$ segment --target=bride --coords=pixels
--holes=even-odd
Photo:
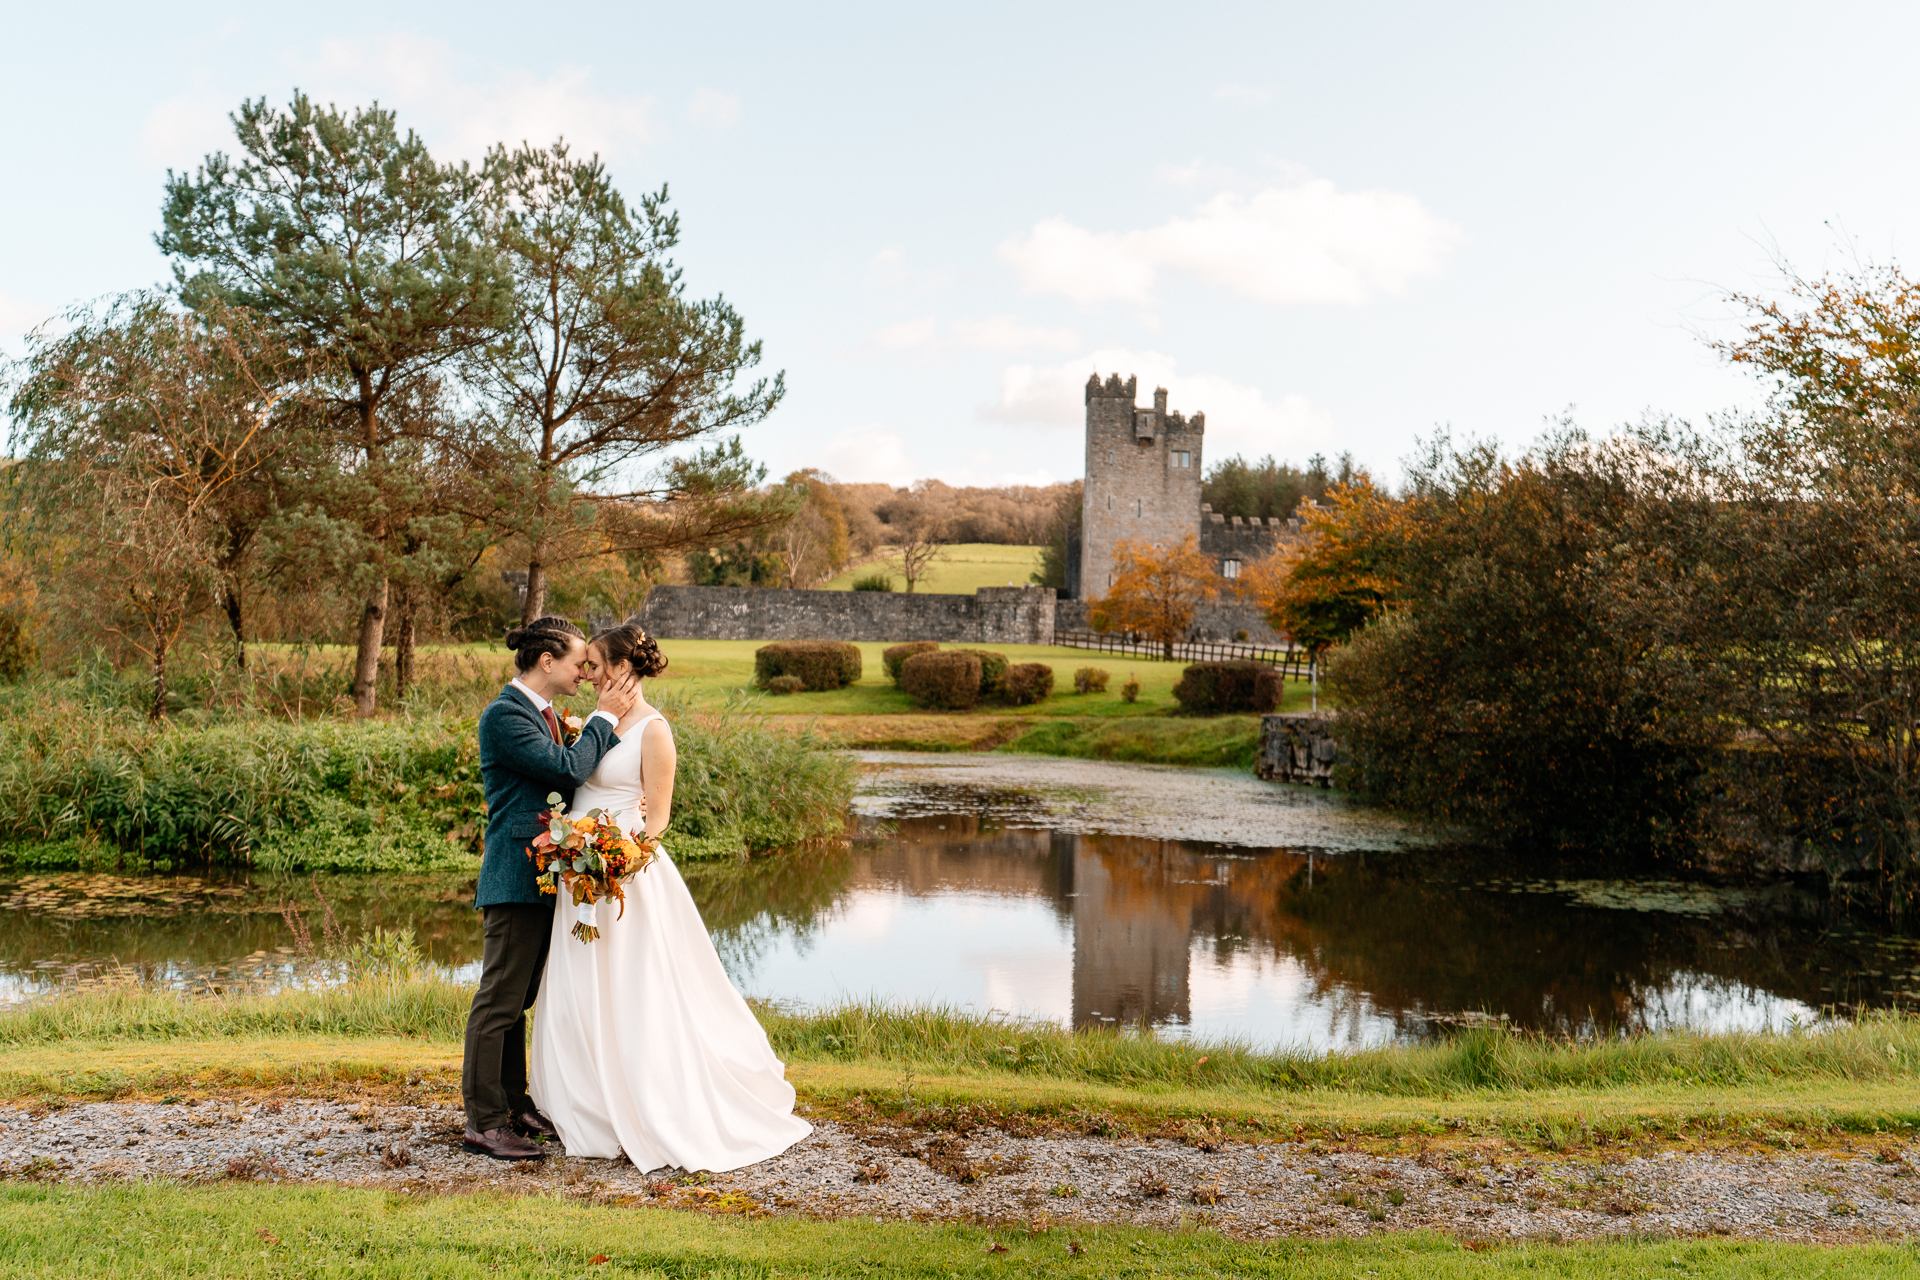
[[[637,1169],[733,1170],[777,1155],[807,1135],[812,1126],[792,1114],[795,1093],[763,1030],[725,973],[690,894],[664,847],[651,865],[624,882],[625,908],[605,903],[597,910],[600,938],[584,944],[571,935],[571,900],[562,892],[536,1009],[530,1073],[531,1093],[571,1156],[613,1157],[624,1151]],[[618,723],[619,740],[574,797],[569,813],[606,809],[629,832],[657,836],[669,821],[676,762],[672,730],[645,698],[644,686],[634,706]],[[644,680],[667,667],[654,639],[629,623],[598,634],[589,646],[586,676],[598,688],[629,674]]]

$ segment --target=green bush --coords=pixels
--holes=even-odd
[[[963,649],[953,651],[970,654],[977,658],[982,666],[978,694],[982,698],[1002,695],[1004,680],[1009,664],[1005,654],[975,649]]]
[[[1124,683],[1120,691],[1122,700],[1126,703],[1131,704],[1136,702],[1141,690],[1140,682],[1130,674],[1128,681]]]
[[[1266,667],[1255,678],[1253,710],[1261,713],[1278,712],[1283,705],[1285,692],[1285,681],[1283,673],[1278,668]]]
[[[1053,692],[1054,674],[1050,665],[1040,663],[1013,664],[1007,669],[1003,681],[1004,694],[1008,701],[1016,705],[1028,705],[1045,700]]]
[[[861,653],[857,646],[846,642],[828,641],[782,641],[762,647],[755,653],[755,684],[766,689],[771,680],[780,676],[797,676],[808,691],[826,691],[846,687],[859,679],[862,671]]]
[[[1092,667],[1081,667],[1076,670],[1074,677],[1074,686],[1076,694],[1085,694],[1097,692],[1105,693],[1110,677],[1106,670]]]
[[[963,651],[922,652],[909,657],[902,666],[901,688],[928,709],[968,710],[978,701],[981,683],[981,662],[973,652]]]
[[[37,647],[21,620],[9,613],[0,613],[0,682],[11,684],[19,682],[36,669],[40,663]]]
[[[1218,714],[1256,710],[1256,686],[1262,673],[1272,669],[1265,664],[1244,660],[1198,662],[1187,666],[1180,681],[1174,686],[1173,693],[1183,710],[1191,714]]]
[[[138,712],[90,706],[41,685],[0,690],[0,804],[0,854],[15,865],[102,867],[123,864],[249,863],[273,870],[419,870],[476,867],[485,820],[473,718],[422,716],[408,722],[299,722],[263,717],[209,724],[174,723],[153,729]],[[717,715],[670,710],[680,754],[669,845],[677,858],[781,847],[841,831],[854,779],[851,759],[810,737],[781,732],[737,706]]]
[[[805,687],[804,681],[797,676],[789,675],[780,675],[768,680],[766,684],[766,691],[774,695],[787,695],[803,691]]]
[[[892,592],[894,588],[892,578],[879,572],[858,578],[854,580],[851,587],[853,591],[882,592]]]
[[[900,684],[902,665],[909,658],[919,653],[932,652],[939,650],[939,643],[932,641],[912,641],[892,646],[883,651],[883,664],[890,681],[897,686]]]

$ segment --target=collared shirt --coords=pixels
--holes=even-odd
[[[516,677],[509,682],[532,702],[537,712],[545,713],[552,705],[550,701],[535,692]],[[596,709],[588,718],[589,724],[593,718],[605,718],[617,733],[619,720],[605,709]]]

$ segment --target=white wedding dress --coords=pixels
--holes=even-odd
[[[535,1010],[530,1073],[531,1096],[556,1127],[568,1155],[610,1158],[624,1152],[640,1171],[668,1167],[721,1173],[773,1157],[809,1134],[812,1126],[792,1114],[795,1093],[761,1026],[726,974],[685,884],[664,849],[650,866],[624,883],[625,913],[615,919],[618,903],[597,905],[598,939],[584,944],[571,935],[577,911],[564,892],[559,896],[550,949]],[[633,727],[601,761],[568,810],[577,816],[597,807],[608,811],[632,834],[640,829],[642,735],[655,715]]]

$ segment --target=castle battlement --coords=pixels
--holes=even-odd
[[[1103,381],[1095,371],[1085,384],[1086,444],[1081,541],[1077,579],[1069,582],[1069,590],[1083,599],[1100,599],[1112,581],[1115,545],[1124,538],[1173,546],[1195,534],[1202,549],[1215,557],[1224,577],[1236,577],[1242,564],[1269,552],[1282,534],[1279,521],[1245,523],[1237,516],[1231,525],[1200,501],[1205,425],[1205,413],[1170,411],[1168,390],[1156,387],[1151,408],[1138,404],[1138,378],[1131,375],[1123,383],[1116,371]]]

